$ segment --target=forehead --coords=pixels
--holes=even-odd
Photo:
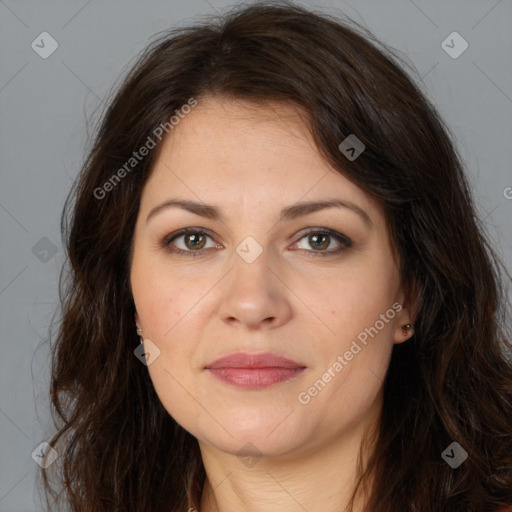
[[[297,107],[285,102],[257,103],[220,97],[207,97],[200,100],[197,105],[189,114],[185,115],[164,140],[161,154],[168,157],[171,152],[173,158],[180,158],[185,154],[188,159],[198,158],[204,160],[214,158],[216,162],[226,160],[232,161],[249,154],[258,162],[268,161],[284,154],[297,154],[297,159],[306,158],[318,161],[320,156],[309,131],[306,114]]]
[[[208,97],[200,100],[190,113],[186,114],[165,138],[145,187],[142,200],[143,209],[150,208],[152,203],[163,201],[170,195],[219,204],[232,203],[233,208],[239,207],[241,200],[246,207],[251,205],[275,209],[303,200],[315,200],[338,197],[356,202],[363,208],[374,210],[378,209],[373,199],[360,188],[342,175],[325,160],[318,150],[309,131],[306,115],[299,108],[287,103],[258,103],[214,97]]]

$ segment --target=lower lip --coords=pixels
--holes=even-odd
[[[208,369],[213,376],[222,381],[246,389],[255,389],[267,387],[282,382],[290,380],[296,377],[306,369],[301,367],[295,368],[271,367],[265,368],[214,368]]]

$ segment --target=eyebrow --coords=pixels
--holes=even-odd
[[[337,199],[329,199],[325,200],[313,201],[296,203],[282,209],[280,213],[279,221],[288,221],[328,208],[342,208],[350,210],[358,215],[370,229],[373,228],[373,223],[367,212],[355,204],[349,201]],[[158,213],[168,208],[177,207],[197,215],[214,220],[218,220],[224,223],[226,220],[219,207],[189,200],[170,199],[151,209],[147,217],[146,222]]]

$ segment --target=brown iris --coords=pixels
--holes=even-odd
[[[315,247],[319,249],[324,249],[328,247],[329,243],[329,235],[325,234],[316,234],[312,235],[309,235],[308,239],[312,246],[313,247]],[[321,236],[324,240],[324,241],[321,245],[317,244],[318,241]]]
[[[184,236],[185,245],[190,249],[196,249],[200,250],[204,247],[206,239],[206,238],[203,234],[199,233],[189,233]],[[199,239],[201,238],[203,239],[200,243]],[[188,241],[191,241],[191,244],[189,245]]]

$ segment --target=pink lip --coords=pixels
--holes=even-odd
[[[258,354],[236,353],[221,358],[209,364],[205,367],[213,376],[225,382],[242,388],[253,389],[267,387],[277,383],[289,380],[301,373],[305,368],[305,366],[292,360],[269,353]]]

